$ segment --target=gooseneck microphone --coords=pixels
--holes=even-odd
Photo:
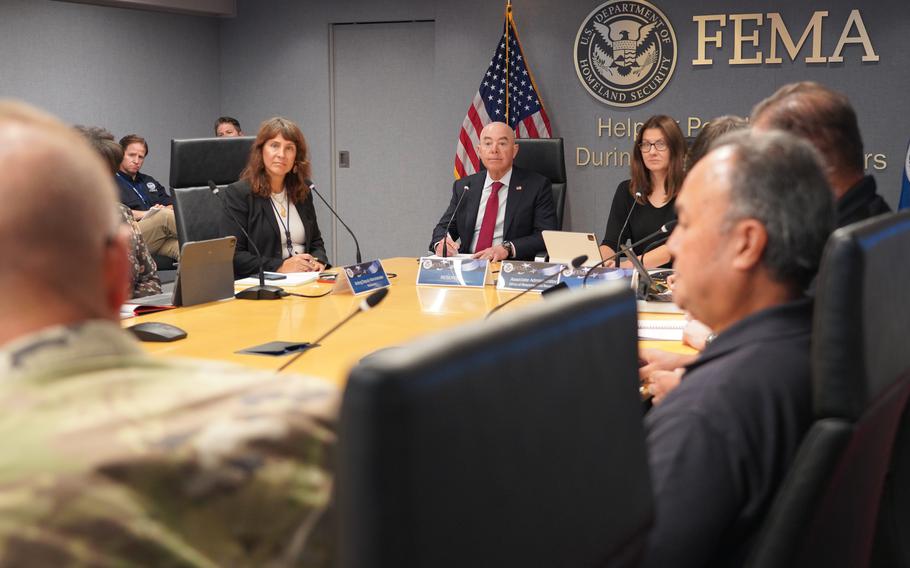
[[[219,200],[224,210],[246,238],[248,243],[252,248],[257,257],[259,270],[258,269],[259,285],[247,288],[235,294],[235,298],[239,299],[258,300],[271,300],[278,299],[287,295],[286,291],[279,287],[265,284],[264,273],[264,259],[258,247],[244,227],[234,215],[220,194],[220,190],[212,180],[208,180],[208,186],[212,192]]]
[[[374,292],[365,298],[357,307],[354,311],[318,338],[309,344],[310,348],[316,346],[322,341],[358,314],[369,310],[376,306],[385,298],[388,293],[388,288],[382,288]],[[280,367],[276,372],[281,372],[287,367],[295,362],[299,357],[305,353],[308,349],[306,349],[297,353],[289,360]]]
[[[541,286],[559,275],[561,271],[558,271],[549,275],[535,283],[530,287],[503,303],[496,306],[488,312],[484,319],[489,318],[492,314],[531,291]],[[581,255],[574,258],[570,263],[573,269],[576,269],[582,265],[587,261],[588,257],[587,255]]]
[[[616,248],[615,249],[616,253],[619,253],[621,248],[621,242],[623,233],[628,225],[632,214],[635,208],[639,202],[637,201],[642,198],[642,193],[639,191],[635,191],[634,197],[633,204],[626,218],[617,238]]]
[[[447,242],[451,225],[454,220],[462,202],[469,189],[469,185],[465,185],[454,210],[447,224],[443,237],[442,257],[447,259]]]
[[[608,262],[617,258],[627,250],[632,254],[635,252],[631,252],[634,248],[657,237],[665,235],[667,239],[678,221],[673,220],[664,224],[656,231],[650,234],[622,250],[618,251],[614,254],[608,257],[597,264],[589,268],[582,282],[582,287],[586,287],[586,283],[589,277],[592,273],[594,269],[602,266]]]
[[[356,260],[357,264],[362,264],[362,258],[359,243],[354,233],[327,201],[323,197],[317,190],[314,182],[309,179],[305,179],[304,182],[313,193],[315,193],[326,206],[334,216],[350,234],[354,242],[355,246]]]

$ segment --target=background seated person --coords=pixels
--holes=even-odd
[[[483,128],[476,150],[486,170],[455,181],[449,206],[433,231],[430,248],[434,254],[442,255],[443,246],[447,246],[447,255],[471,253],[473,257],[500,261],[506,259],[532,260],[537,253],[545,250],[541,231],[556,229],[556,217],[550,180],[537,173],[513,167],[513,161],[518,151],[513,129],[503,122],[492,122]],[[463,191],[468,191],[460,206],[456,207]],[[446,228],[455,214],[447,236]]]
[[[215,133],[216,137],[238,137],[243,135],[239,121],[235,118],[228,116],[222,116],[217,119],[215,125]]]
[[[741,117],[733,115],[723,115],[713,119],[702,127],[692,144],[687,153],[686,164],[686,172],[690,172],[698,161],[699,161],[709,152],[714,141],[723,135],[732,131],[744,129],[749,127],[748,121]]]
[[[640,368],[640,380],[651,383],[649,389],[654,403],[659,404],[663,397],[679,384],[683,368],[695,359],[697,355],[685,355],[650,348],[641,350],[640,356],[645,365]],[[748,122],[739,116],[725,115],[713,119],[702,128],[688,151],[686,171],[691,171],[698,162],[709,152],[714,141],[728,132],[748,128]],[[690,319],[683,332],[683,343],[692,347],[701,352],[714,337],[712,330],[697,320]],[[672,290],[676,278],[671,275],[667,280]]]
[[[130,245],[128,251],[132,277],[129,298],[136,298],[162,293],[161,284],[155,261],[146,245],[137,222],[133,216],[131,210],[121,203],[118,207],[119,214],[124,224],[130,231]],[[117,172],[123,158],[123,151],[110,132],[102,128],[77,126],[76,130],[81,134],[100,157],[113,175]]]
[[[322,271],[328,264],[324,243],[318,226],[312,196],[306,181],[311,175],[306,142],[300,129],[294,122],[282,117],[274,117],[262,123],[240,180],[228,186],[223,193],[226,205],[233,215],[244,227],[261,251],[265,270],[279,272]],[[237,241],[234,258],[235,277],[239,278],[259,273],[259,259],[234,221],[228,215],[221,215],[222,234],[236,235]]]
[[[865,175],[863,143],[855,110],[847,97],[820,84],[812,82],[799,82],[785,85],[753,107],[751,118],[751,128],[757,131],[782,130],[802,138],[814,146],[821,156],[826,177],[835,200],[836,212],[835,227],[842,227],[878,215],[890,212],[890,208],[876,190],[876,183],[873,176]],[[648,363],[641,370],[642,375],[652,377],[656,393],[667,393],[679,383],[679,372],[672,370],[686,364],[669,354],[655,350],[644,350],[640,356]],[[697,349],[703,349],[705,339],[712,336],[710,329],[694,321],[686,329],[684,340]],[[657,373],[658,368],[672,373]]]
[[[875,177],[865,174],[865,153],[856,113],[846,96],[815,82],[800,82],[785,85],[753,108],[751,119],[752,128],[763,131],[773,129],[783,130],[805,139],[819,150],[825,165],[825,173],[836,201],[836,226],[841,227],[892,211],[877,191]]]
[[[632,154],[630,179],[620,183],[615,192],[603,240],[600,246],[602,257],[607,258],[614,255],[620,245],[630,240],[634,243],[653,233],[666,223],[676,219],[673,203],[683,183],[686,151],[685,140],[675,120],[665,115],[655,115],[646,121],[636,136]],[[671,260],[665,243],[647,252],[644,261],[646,267],[656,267],[669,266]],[[645,242],[635,248],[633,253],[641,257],[651,243]],[[631,268],[631,263],[627,261],[622,266]]]
[[[119,188],[120,201],[131,210],[138,223],[144,239],[151,252],[174,259],[179,258],[179,246],[177,238],[176,223],[173,211],[173,200],[158,181],[140,171],[148,152],[148,146],[144,138],[134,134],[122,137],[120,142],[124,155],[115,177]]]

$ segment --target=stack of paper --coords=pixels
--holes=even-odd
[[[280,287],[290,287],[303,285],[315,281],[319,275],[318,271],[306,272],[283,273],[287,278],[272,280],[266,279],[265,284]],[[259,278],[257,276],[240,279],[235,281],[235,286],[253,286],[259,284]]]
[[[638,324],[638,329],[639,339],[644,340],[656,340],[681,341],[683,336],[683,330],[688,322],[684,319],[639,319]]]

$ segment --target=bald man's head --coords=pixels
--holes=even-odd
[[[483,128],[480,135],[480,141],[476,149],[484,166],[493,180],[498,180],[511,170],[513,162],[519,148],[515,141],[515,134],[513,129],[503,122],[492,122]]]
[[[48,311],[63,308],[67,320],[117,316],[111,305],[120,297],[111,288],[117,288],[120,276],[117,255],[123,244],[115,212],[115,189],[110,175],[99,158],[78,134],[52,117],[21,103],[0,101],[0,204],[0,255],[4,260],[0,265],[0,313],[27,318],[35,315],[23,312],[46,304]]]

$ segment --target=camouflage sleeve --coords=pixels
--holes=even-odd
[[[133,276],[133,283],[131,298],[137,298],[161,293],[161,285],[157,270],[157,266],[142,236],[140,229],[131,212],[127,207],[120,205],[120,211],[124,222],[131,231],[129,255],[129,260]]]
[[[205,387],[190,398],[172,383],[167,386],[186,402],[169,409],[154,404],[156,399],[175,396],[142,390],[142,397],[123,400],[121,391],[102,404],[104,419],[96,420],[97,410],[68,419],[66,429],[44,439],[39,462],[46,473],[22,476],[13,482],[0,476],[0,566],[66,565],[117,566],[333,566],[335,555],[330,504],[331,486],[330,454],[335,443],[334,420],[338,395],[300,377],[260,378],[260,384],[237,391]],[[197,377],[182,375],[184,381],[195,381]],[[228,376],[210,378],[230,382]]]

